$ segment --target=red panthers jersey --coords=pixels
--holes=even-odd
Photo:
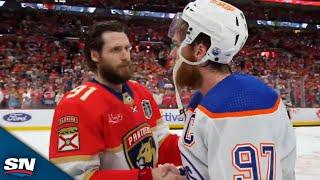
[[[123,86],[127,91],[121,94],[114,92],[109,88],[97,82],[88,82],[67,93],[66,93],[55,110],[51,133],[49,156],[50,160],[69,174],[76,179],[97,179],[101,178],[116,179],[122,178],[129,179],[138,179],[138,175],[139,169],[150,168],[154,167],[159,163],[169,162],[177,165],[181,165],[180,155],[177,144],[178,140],[178,136],[170,135],[168,127],[162,119],[158,108],[152,96],[145,87],[133,82],[128,82]]]

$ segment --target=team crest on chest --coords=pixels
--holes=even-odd
[[[143,123],[129,132],[129,133],[124,136],[123,140],[125,156],[130,168],[141,169],[154,167],[156,160],[156,147],[155,142],[152,135],[151,128],[145,123]]]
[[[142,100],[142,101],[141,103],[144,114],[144,115],[147,119],[151,119],[153,113],[152,110],[151,104],[149,100]]]

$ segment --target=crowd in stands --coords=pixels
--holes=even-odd
[[[288,105],[296,107],[319,107],[320,93],[320,34],[313,32],[304,32],[288,30],[274,29],[250,29],[251,38],[249,38],[243,50],[238,54],[234,60],[234,69],[255,75],[259,77],[279,92],[288,103]]]
[[[64,94],[86,81],[92,79],[94,73],[87,71],[85,59],[83,55],[84,43],[83,38],[87,30],[87,26],[93,23],[92,17],[79,15],[75,16],[46,13],[20,14],[8,12],[0,12],[0,18],[1,24],[0,33],[4,35],[0,37],[0,108],[54,108]],[[235,58],[232,66],[233,72],[241,72],[250,73],[259,77],[278,91],[290,107],[320,107],[320,37],[319,33],[266,28],[250,28],[250,36],[244,48]],[[172,60],[169,56],[170,48],[170,40],[166,37],[169,22],[147,21],[142,22],[130,21],[128,28],[129,37],[133,47],[131,55],[135,72],[132,79],[146,86],[153,94],[155,99],[161,108],[176,108],[175,95],[172,80]],[[187,89],[181,89],[182,100],[185,105],[189,102],[193,92]]]

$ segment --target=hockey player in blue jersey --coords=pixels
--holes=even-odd
[[[229,64],[245,43],[248,36],[247,24],[244,15],[241,10],[225,2],[216,0],[197,0],[188,4],[184,9],[181,18],[174,21],[169,31],[173,42],[177,47],[173,49],[172,54],[178,57],[174,70],[174,79],[177,87],[188,87],[199,90],[200,96],[193,101],[191,110],[185,122],[183,133],[179,140],[179,144],[184,168],[189,179],[236,180],[258,180],[262,179],[273,180],[295,180],[294,170],[296,157],[296,141],[293,128],[286,112],[285,106],[277,93],[256,77],[249,75],[231,72]]]

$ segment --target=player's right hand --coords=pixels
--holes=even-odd
[[[157,168],[152,169],[152,172],[153,180],[186,180],[186,177],[180,175],[180,171],[172,164],[165,164],[163,165],[162,165]]]

